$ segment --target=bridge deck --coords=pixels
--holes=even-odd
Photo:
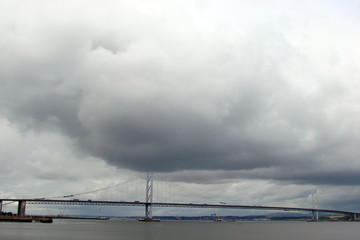
[[[213,208],[236,209],[247,209],[268,210],[291,211],[300,211],[311,212],[315,211],[331,213],[348,214],[360,214],[360,213],[356,212],[338,210],[326,209],[301,208],[295,207],[280,207],[270,206],[248,205],[219,204],[210,204],[202,203],[204,204],[188,203],[169,203],[153,202],[152,205],[154,207],[172,207],[195,208]],[[47,199],[0,199],[0,201],[26,201],[27,204],[41,204],[64,205],[91,205],[114,206],[145,206],[146,202],[135,201],[131,202],[125,201],[104,201],[82,200],[73,199],[71,200]]]

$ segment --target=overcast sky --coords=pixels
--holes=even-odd
[[[0,196],[5,197],[27,197],[58,196],[97,189],[144,177],[148,172],[213,199],[242,204],[311,207],[311,194],[314,189],[320,189],[319,207],[360,211],[358,200],[360,195],[360,91],[360,4],[355,0],[268,0],[206,0],[160,0],[42,1],[0,0]],[[118,189],[111,192],[97,192],[83,198],[105,199],[109,200],[122,198]]]

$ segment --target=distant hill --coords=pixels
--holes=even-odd
[[[311,220],[313,215],[308,214],[289,212],[277,212],[273,213],[264,215],[258,215],[236,216],[215,216],[217,215],[207,216],[154,216],[153,219],[168,220],[179,220],[208,221],[212,221],[216,220],[221,221],[267,221],[274,220],[272,221],[287,220]],[[329,220],[338,220],[344,219],[340,216],[333,216],[330,214],[319,214],[320,219]],[[115,219],[140,219],[144,216],[102,216],[107,217]],[[85,216],[73,215],[73,217],[99,217],[97,216]]]

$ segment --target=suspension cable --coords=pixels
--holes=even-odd
[[[160,178],[160,181],[164,183],[174,187],[193,196],[207,200],[215,200],[211,198],[210,197],[206,196],[203,195],[190,190],[183,187],[174,183],[168,181],[163,178],[162,178],[158,176],[155,177]]]
[[[127,184],[134,181],[139,180],[137,179],[133,179],[115,185],[106,187],[99,189],[97,189],[89,191],[77,193],[64,195],[61,196],[49,197],[46,198],[69,198],[77,196],[84,195],[92,193],[94,193],[110,189],[118,187],[122,185]]]

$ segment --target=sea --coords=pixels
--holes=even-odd
[[[360,233],[360,222],[320,222],[288,221],[263,221],[241,222],[179,221],[141,222],[134,220],[74,220],[54,219],[54,223],[26,223],[0,222],[0,239],[5,240],[105,240],[185,240],[190,239],[203,240],[306,240],[355,240],[359,239]]]

